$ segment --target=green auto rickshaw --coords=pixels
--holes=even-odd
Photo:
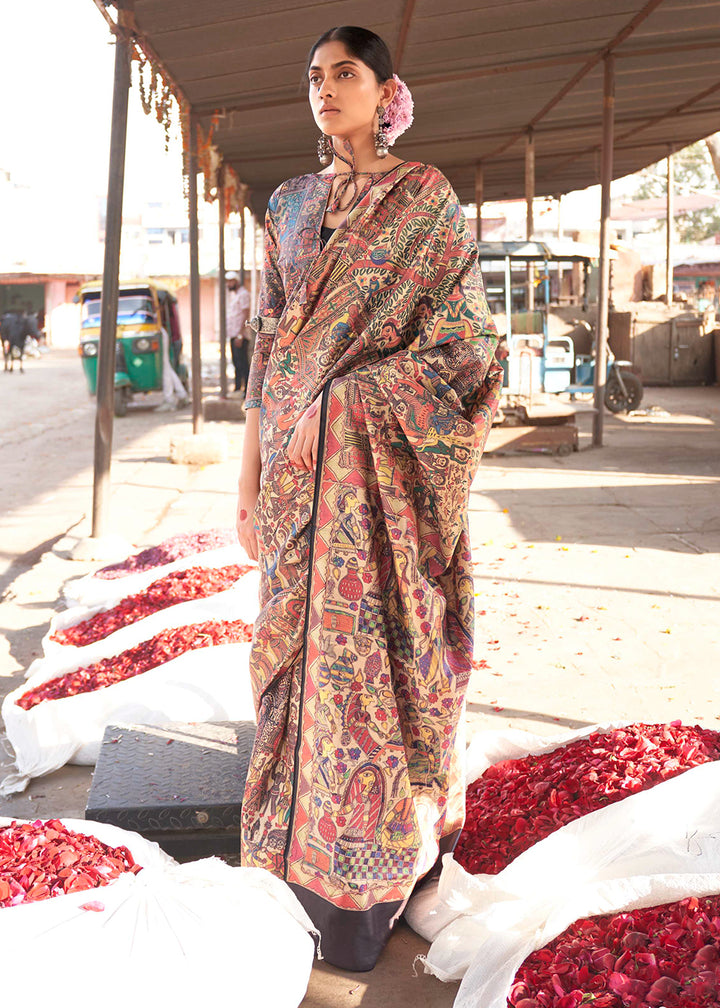
[[[120,285],[118,297],[114,390],[114,411],[116,416],[124,416],[134,394],[140,392],[147,393],[163,389],[163,362],[167,359],[187,391],[188,371],[182,360],[182,344],[176,298],[169,290],[144,281]],[[79,350],[90,393],[96,395],[98,352],[101,310],[101,285],[88,283],[80,289],[75,299],[81,303],[81,325]],[[167,336],[167,357],[163,352],[163,329]]]

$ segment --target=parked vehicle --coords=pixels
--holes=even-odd
[[[181,359],[182,343],[175,296],[170,291],[147,282],[120,285],[118,299],[114,393],[114,411],[116,416],[124,416],[130,402],[135,394],[162,390],[164,360],[168,360],[187,389],[188,372]],[[75,298],[81,302],[81,326],[79,350],[90,393],[97,394],[97,362],[100,331],[101,289],[100,285],[85,285]],[[167,334],[168,346],[167,357],[163,352],[163,330]]]
[[[588,279],[592,258],[587,247],[571,242],[558,243],[556,249],[543,242],[480,242],[477,247],[482,264],[504,263],[504,284],[487,288],[490,299],[504,323],[503,350],[497,355],[504,371],[504,391],[515,400],[531,400],[535,393],[569,393],[572,399],[578,394],[591,392],[594,384],[594,357],[590,355],[577,355],[572,335],[551,336],[548,320],[550,308],[550,264],[580,264],[583,275],[582,307],[587,310]],[[632,362],[616,360],[609,348],[604,403],[613,414],[636,409],[643,398],[643,387],[639,378],[629,370]],[[513,286],[511,266],[519,264],[542,263],[544,268],[539,280],[542,301],[540,307],[530,310],[517,310],[517,304],[525,298],[526,287]],[[572,324],[592,333],[594,328],[584,319],[573,319]]]
[[[611,412],[616,414],[637,409],[642,401],[644,390],[641,380],[630,370],[631,362],[617,359],[608,345],[607,350],[607,367],[604,400],[605,407]],[[566,388],[573,399],[576,394],[592,391],[594,385],[595,361],[593,355],[577,355],[575,359],[575,381]],[[579,325],[592,332],[592,326],[584,320],[572,320]]]

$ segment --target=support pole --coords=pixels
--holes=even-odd
[[[115,42],[114,80],[106,216],[106,223],[98,362],[93,487],[92,535],[94,539],[107,535],[111,484],[110,473],[113,429],[115,356],[124,179],[128,108],[128,95],[130,84],[130,46],[129,35],[125,30],[127,2],[118,3],[118,31]]]
[[[615,59],[613,55],[604,57],[604,83],[601,164],[601,195],[598,312],[596,331],[594,390],[593,446],[601,448],[603,441],[604,406],[607,360],[609,281],[609,237],[610,191],[613,167],[615,76]]]
[[[475,193],[477,209],[477,219],[476,234],[478,243],[482,240],[482,211],[484,199],[484,172],[482,162],[477,162],[475,168]]]
[[[525,161],[525,186],[526,208],[526,238],[528,242],[532,240],[534,233],[533,202],[535,191],[535,165],[534,132],[532,127],[528,127],[526,134]],[[534,269],[532,263],[527,263],[527,311],[534,311]]]
[[[244,285],[245,279],[245,244],[246,238],[245,215],[245,201],[243,196],[240,218],[240,279],[241,285]]]
[[[560,243],[564,237],[562,217],[562,193],[557,196],[557,238]],[[562,262],[558,261],[556,265],[557,271],[558,295],[558,304],[562,304],[563,271]]]
[[[671,145],[668,152],[667,165],[666,232],[666,304],[671,307],[673,301],[673,250],[674,228],[674,166],[673,149]]]
[[[200,327],[199,243],[197,174],[198,168],[197,141],[197,117],[191,108],[189,116],[189,147],[188,168],[189,172],[188,189],[190,257],[191,350],[193,434],[201,434],[203,426]]]
[[[512,307],[512,273],[510,256],[506,256],[504,262],[505,288],[506,337],[506,341],[508,346],[508,350],[512,350],[512,327],[511,323]]]
[[[220,361],[220,395],[222,399],[227,399],[227,331],[225,266],[225,226],[226,210],[225,187],[225,166],[222,161],[218,170],[218,297],[219,319]]]
[[[251,232],[252,236],[251,251],[251,317],[257,314],[257,300],[258,296],[257,285],[257,242],[258,238],[256,221],[255,216],[251,213]]]

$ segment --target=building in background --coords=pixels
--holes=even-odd
[[[49,205],[42,191],[16,179],[9,172],[0,170],[0,312],[15,307],[43,315],[49,344],[74,348],[78,339],[79,324],[78,307],[72,302],[81,284],[102,278],[105,229],[105,198],[98,197],[66,206]],[[142,278],[154,279],[176,292],[183,332],[190,333],[189,285],[189,237],[186,206],[181,200],[149,202],[124,208],[121,253],[121,281]],[[218,237],[217,206],[201,202],[199,209],[201,292],[201,336],[205,341],[218,340],[217,261]],[[228,269],[240,268],[240,217],[233,214],[226,230],[226,260]],[[246,211],[245,263],[248,271],[252,262],[253,231],[250,214]],[[258,267],[262,260],[261,234],[257,233],[256,260]]]

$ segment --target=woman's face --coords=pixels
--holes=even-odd
[[[364,769],[358,775],[358,781],[363,794],[369,794],[372,790],[375,784],[375,776],[372,770],[368,769]]]
[[[397,85],[393,79],[379,85],[373,70],[348,52],[344,44],[338,41],[330,41],[318,47],[313,56],[309,73],[309,99],[315,121],[319,129],[327,135],[346,138],[375,127],[376,108],[380,104],[387,106],[394,95]],[[326,107],[336,111],[323,111]]]

